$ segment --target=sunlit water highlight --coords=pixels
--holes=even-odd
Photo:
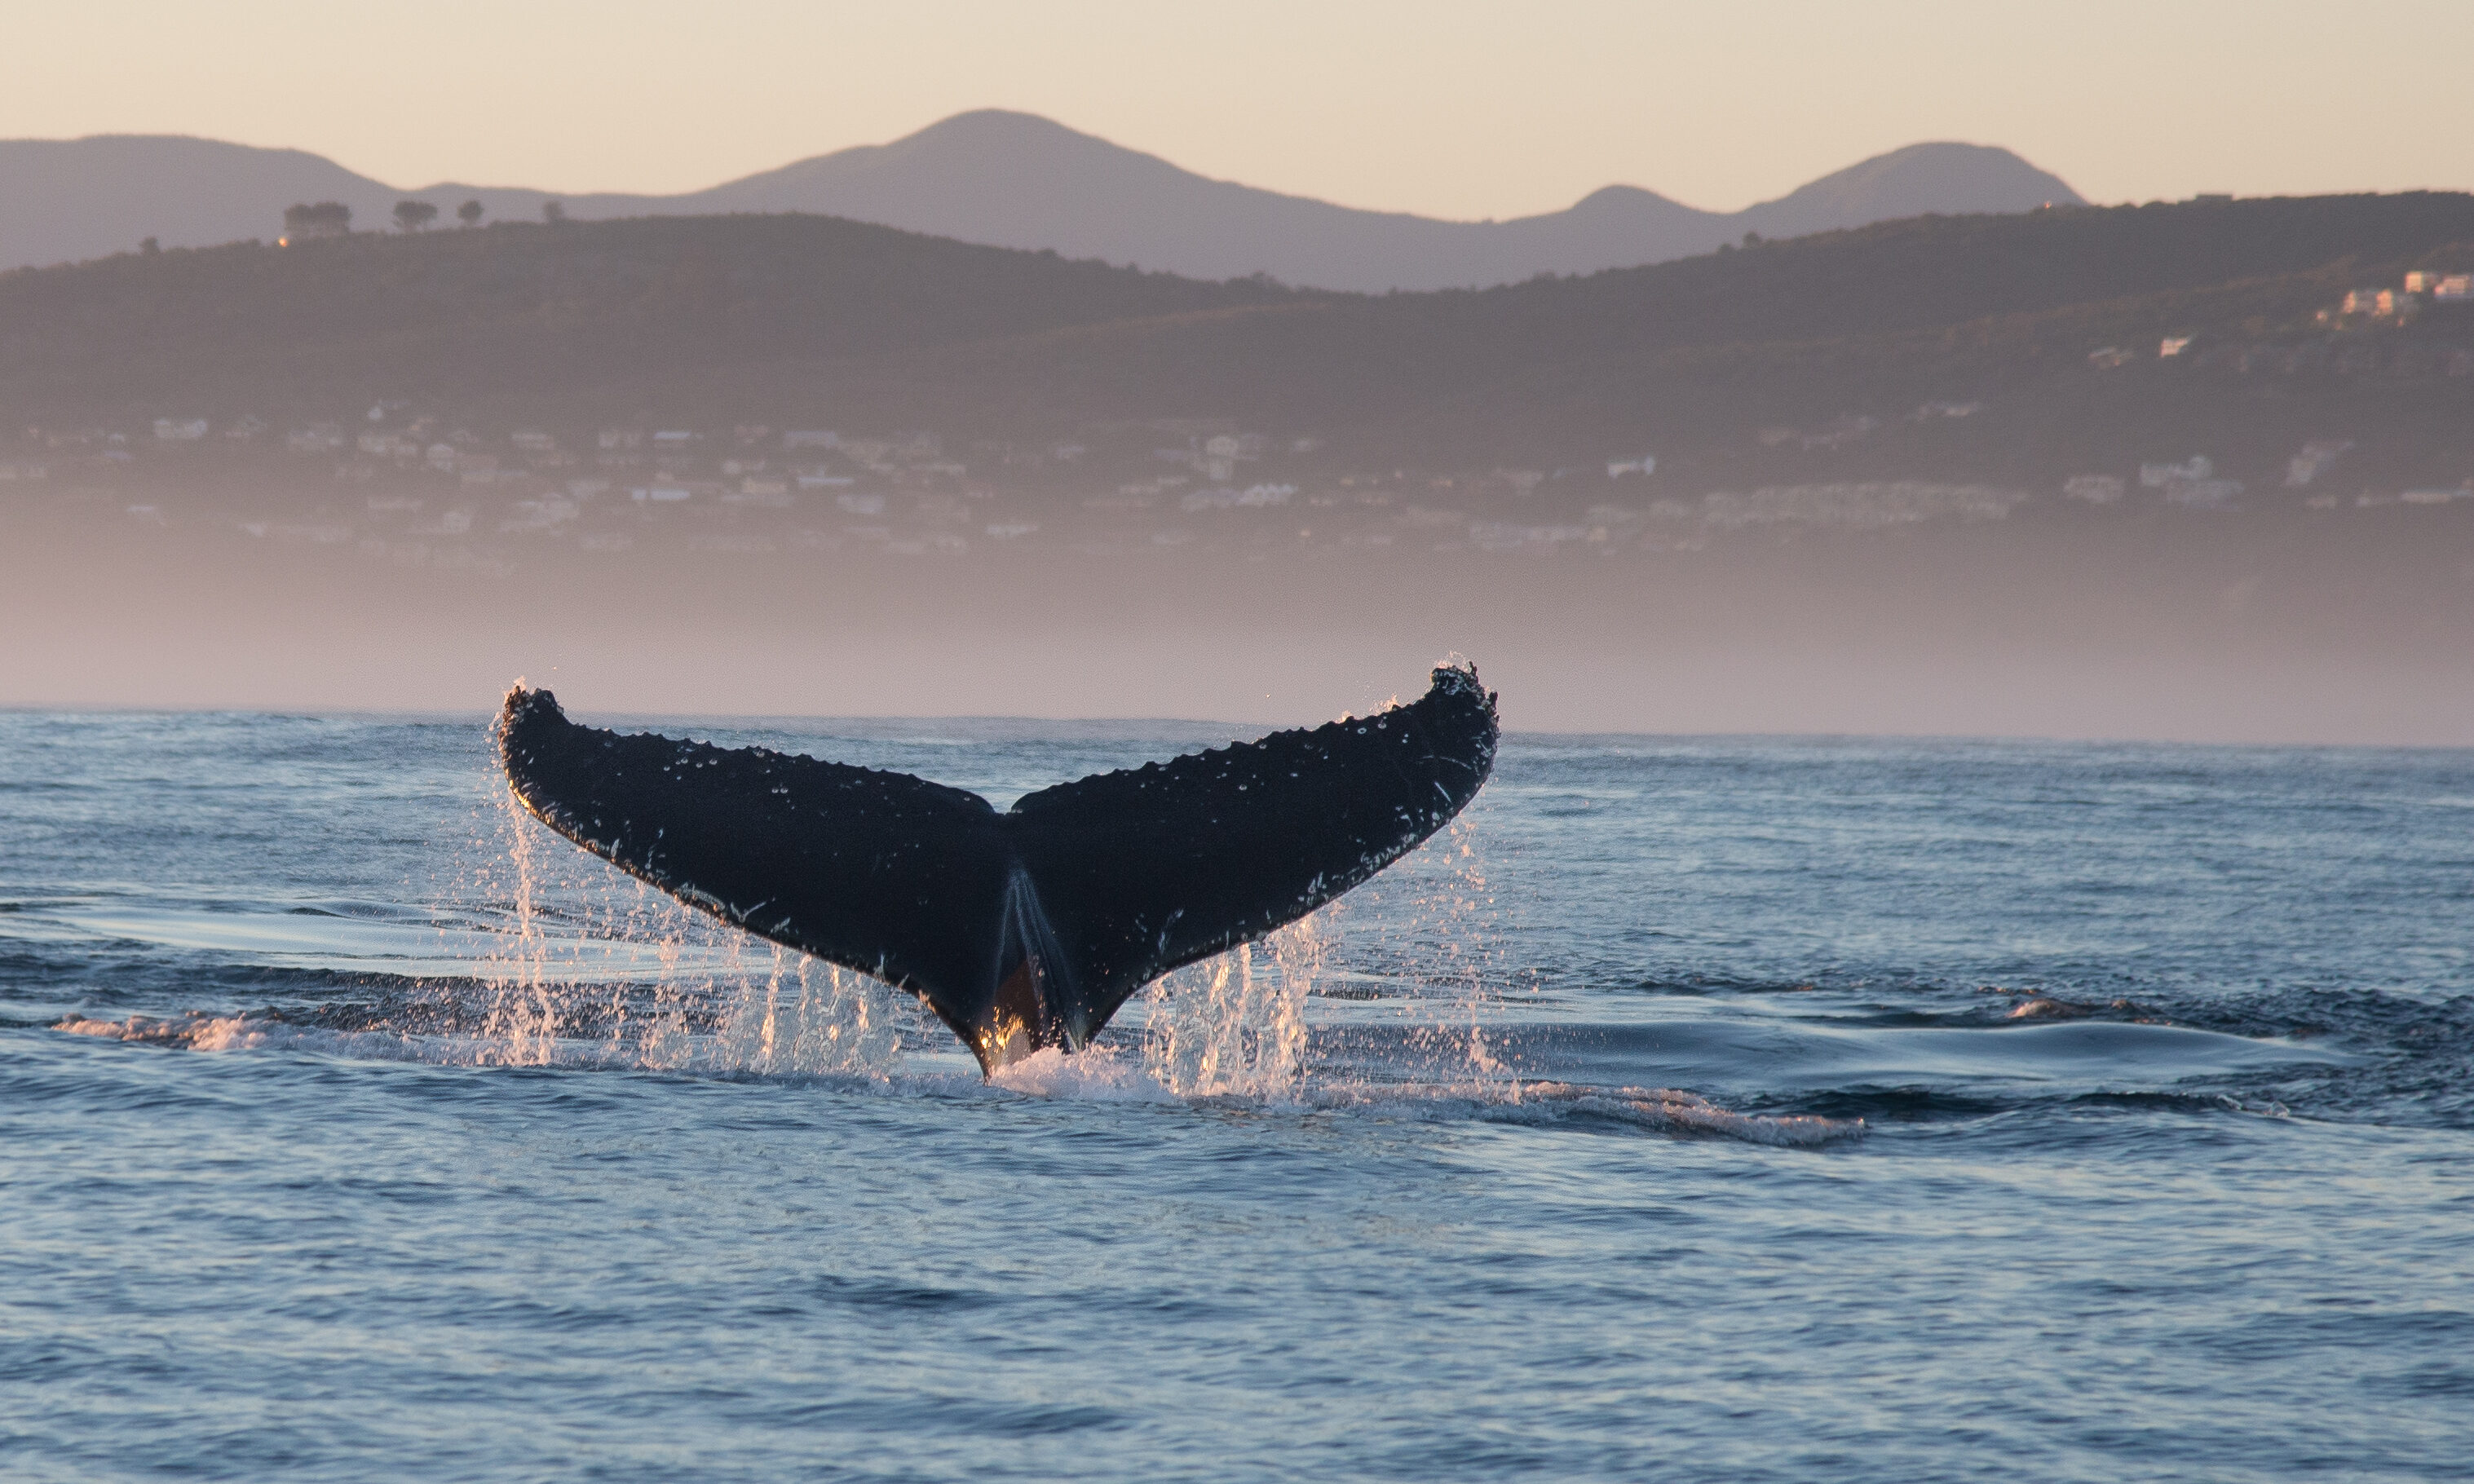
[[[0,1473],[32,1477],[1495,1476],[1719,1477],[2438,1477],[2473,1451],[2474,1219],[2474,755],[2244,749],[1519,738],[1464,823],[1331,911],[1155,987],[1082,1057],[1041,1054],[986,1083],[942,1026],[877,984],[731,932],[611,871],[509,810],[476,721],[0,715],[0,1224],[14,1269],[0,1302]],[[1222,739],[1193,727],[782,723],[691,729],[938,776],[993,798]]]

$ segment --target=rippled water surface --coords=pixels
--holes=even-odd
[[[1944,742],[1515,738],[1464,823],[1333,910],[1131,1005],[1094,1054],[1034,1061],[986,1086],[944,1030],[875,985],[730,934],[646,892],[503,807],[479,719],[10,715],[0,717],[0,1466],[10,1479],[1370,1478],[2079,1479],[2465,1476],[2474,1443],[2474,754]],[[667,721],[666,729],[921,772],[996,798],[1225,739],[1179,725]]]

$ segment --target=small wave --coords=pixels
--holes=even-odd
[[[359,1028],[293,1020],[278,1014],[246,1013],[223,1015],[196,1011],[163,1018],[135,1013],[121,1021],[72,1016],[51,1023],[51,1029],[68,1034],[200,1052],[289,1051],[358,1059],[462,1066],[516,1064],[506,1040],[446,1029],[419,1030],[377,1022]],[[606,1043],[575,1042],[560,1057],[533,1059],[575,1068],[644,1065],[639,1057],[616,1055]]]
[[[135,1014],[123,1021],[92,1019],[74,1014],[55,1024],[53,1028],[63,1033],[126,1042],[166,1045],[200,1051],[255,1050],[269,1045],[271,1035],[288,1040],[298,1034],[297,1029],[279,1021],[258,1020],[244,1016],[215,1016],[200,1011],[167,1019]],[[315,1033],[330,1039],[338,1038],[336,1033]]]
[[[1604,1088],[1551,1082],[1458,1083],[1304,1083],[1279,1094],[1187,1093],[1173,1091],[1136,1054],[1097,1046],[1074,1055],[1049,1048],[997,1071],[987,1085],[1022,1097],[1059,1102],[1120,1103],[1350,1113],[1541,1126],[1596,1121],[1671,1135],[1722,1137],[1776,1147],[1813,1148],[1858,1139],[1869,1131],[1864,1119],[1739,1113],[1685,1091],[1635,1087]],[[52,1025],[62,1034],[203,1052],[280,1051],[454,1065],[490,1065],[507,1061],[506,1047],[490,1038],[300,1025],[278,1017],[196,1012],[171,1017],[133,1015],[115,1021],[72,1015]],[[636,1057],[616,1055],[607,1043],[578,1042],[534,1061],[584,1069],[647,1066]],[[897,1092],[953,1081],[933,1074],[866,1079]]]
[[[1861,1139],[1869,1131],[1865,1121],[1810,1115],[1769,1115],[1739,1113],[1685,1091],[1630,1087],[1612,1090],[1551,1083],[1517,1084],[1513,1098],[1485,1113],[1489,1121],[1546,1124],[1578,1118],[1600,1119],[1663,1132],[1720,1136],[1778,1147],[1813,1148]]]
[[[1180,1098],[1132,1058],[1097,1048],[1070,1056],[1051,1048],[996,1072],[990,1084],[1027,1096],[1070,1101],[1167,1103],[1181,1102],[1204,1106],[1288,1107],[1319,1111],[1363,1111],[1468,1117],[1479,1121],[1540,1126],[1571,1121],[1599,1120],[1659,1132],[1720,1136],[1778,1147],[1816,1147],[1861,1138],[1869,1130],[1864,1120],[1803,1115],[1765,1115],[1735,1112],[1686,1091],[1631,1087],[1610,1089],[1549,1082],[1460,1084],[1306,1083],[1286,1097],[1243,1097],[1225,1093]]]

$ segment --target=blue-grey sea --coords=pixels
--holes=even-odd
[[[641,888],[508,810],[481,718],[12,714],[0,720],[0,1469],[9,1480],[1561,1479],[1809,1480],[2436,1479],[2474,1474],[2474,753],[1926,741],[1508,737],[1494,781],[1452,830],[1331,910],[1131,1005],[1093,1053],[1035,1059],[987,1085],[943,1029],[878,985],[742,938]],[[644,726],[918,772],[995,798],[1225,739],[1185,724],[644,720]]]

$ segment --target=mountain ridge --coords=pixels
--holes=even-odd
[[[99,135],[74,140],[0,140],[0,268],[58,263],[132,250],[149,236],[164,246],[204,246],[277,235],[285,205],[342,200],[365,227],[383,228],[396,200],[425,199],[448,214],[463,200],[479,200],[492,219],[535,218],[554,199],[572,219],[795,211],[841,217],[983,245],[1048,251],[1217,280],[1262,274],[1300,286],[1367,292],[1488,286],[1534,277],[1641,265],[1704,253],[1745,235],[1794,236],[1918,214],[2004,212],[2081,201],[2066,183],[1999,147],[1935,141],[1880,155],[1738,212],[1706,212],[1632,184],[1603,186],[1564,210],[1500,221],[1462,222],[1353,207],[1201,176],[1162,159],[1027,113],[985,109],[955,115],[889,143],[853,146],[680,195],[553,192],[447,182],[408,191],[361,176],[317,155],[182,136]]]

